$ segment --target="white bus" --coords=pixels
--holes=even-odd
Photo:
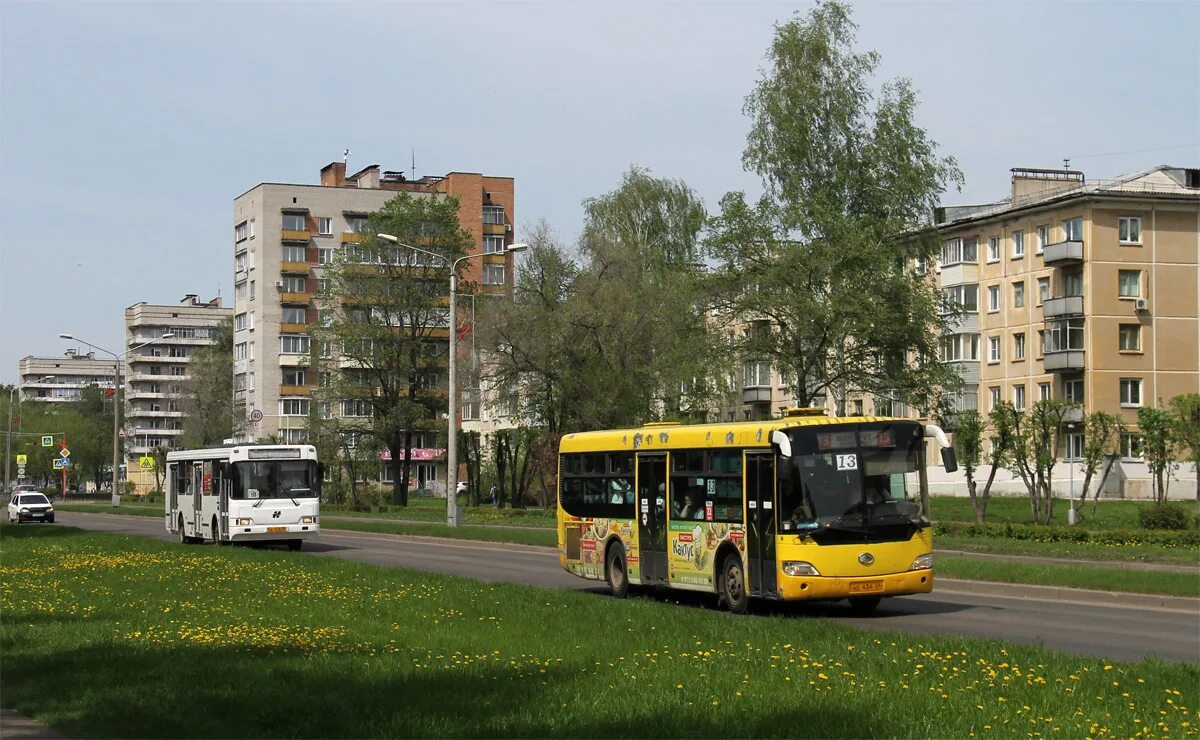
[[[167,454],[165,520],[167,530],[178,535],[182,544],[213,542],[224,545],[236,542],[284,542],[293,550],[299,550],[304,540],[318,536],[321,473],[315,447],[308,445],[271,445],[237,444],[224,446],[172,452]]]

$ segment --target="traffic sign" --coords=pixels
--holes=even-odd
[[[53,460],[53,469],[64,469],[70,467],[70,460],[66,457],[61,458]]]
[[[251,411],[249,418],[251,422],[256,423],[262,420],[263,416],[262,410],[255,409]]]
[[[68,458],[71,454],[69,449],[64,447],[60,450],[59,455],[63,458]]]
[[[27,455],[23,454],[17,454],[16,457],[16,462],[18,466],[23,466],[27,464]]]
[[[153,470],[155,467],[155,462],[153,456],[145,455],[139,458],[139,464],[141,469],[146,470]]]
[[[18,466],[17,477],[20,479],[25,477],[25,466]]]
[[[53,436],[49,435],[43,435],[41,438],[41,446],[45,447],[49,447],[53,446],[54,442]]]

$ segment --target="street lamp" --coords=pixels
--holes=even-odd
[[[44,376],[36,380],[18,384],[11,389],[8,410],[8,420],[6,440],[4,484],[6,492],[10,484],[11,443],[12,433],[13,411],[13,394],[28,385],[34,383],[41,383],[50,380],[54,376]]]
[[[100,351],[112,356],[114,360],[114,389],[113,394],[114,408],[112,469],[112,507],[119,507],[120,501],[118,484],[120,455],[119,448],[119,420],[120,358],[131,352],[162,340],[174,337],[173,333],[168,332],[147,342],[132,347],[124,352],[117,354],[67,333],[60,333],[59,338],[76,341],[95,350]]]
[[[377,237],[386,241],[436,257],[450,264],[449,343],[447,472],[447,524],[452,527],[461,525],[457,499],[457,434],[458,430],[456,372],[457,366],[457,336],[456,311],[457,270],[460,262],[490,254],[505,254],[522,251],[528,248],[528,244],[518,243],[508,245],[501,252],[479,253],[461,257],[451,262],[449,258],[434,252],[400,242],[395,236],[378,232]]]

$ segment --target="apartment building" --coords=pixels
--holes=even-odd
[[[222,307],[221,297],[201,302],[195,294],[188,294],[177,304],[136,303],[125,310],[126,346],[131,353],[126,357],[127,371],[125,378],[125,449],[128,478],[141,488],[154,483],[152,471],[140,471],[138,460],[160,444],[177,449],[182,432],[183,411],[179,400],[183,382],[189,378],[188,363],[197,350],[212,343],[222,322],[231,319],[232,309]]]
[[[114,359],[104,356],[97,358],[93,350],[85,353],[70,348],[60,357],[48,357],[26,356],[19,361],[20,393],[21,400],[33,400],[54,403],[65,403],[79,400],[85,387],[96,386],[111,392],[114,387]]]
[[[1081,171],[1013,168],[1010,197],[994,204],[939,209],[937,226],[945,240],[937,277],[946,297],[965,308],[965,317],[942,341],[942,360],[957,365],[966,385],[959,408],[976,408],[985,415],[1003,398],[1021,409],[1049,397],[1080,404],[1081,410],[1068,420],[1065,457],[1072,460],[1082,454],[1081,414],[1101,410],[1119,415],[1128,427],[1122,442],[1127,462],[1140,459],[1137,407],[1160,405],[1175,395],[1200,390],[1200,170],[1162,166],[1117,179],[1088,182]]]
[[[367,216],[401,192],[428,198],[458,197],[460,224],[475,237],[475,250],[485,257],[464,262],[463,279],[481,285],[485,291],[506,292],[513,286],[513,256],[503,252],[513,241],[515,195],[513,178],[462,172],[408,179],[402,171],[383,171],[375,164],[347,176],[345,162],[334,162],[321,169],[319,184],[260,183],[234,200],[234,373],[235,405],[243,406],[249,423],[246,438],[255,439],[276,435],[289,442],[306,442],[310,397],[319,379],[307,368],[310,351],[309,327],[317,320],[322,274],[339,249],[358,243],[367,228]],[[413,457],[420,462],[415,473],[418,485],[445,479],[444,440],[420,434]],[[336,405],[321,412],[336,416],[359,411]],[[471,345],[460,342],[460,349],[467,352]]]

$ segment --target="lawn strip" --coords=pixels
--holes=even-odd
[[[976,537],[939,535],[934,538],[935,548],[973,552],[1048,557],[1056,557],[1100,561],[1154,562],[1187,565],[1200,565],[1200,552],[1187,548],[1173,548],[1150,545],[1135,545],[1121,546],[1086,543],[1043,542],[993,537]]]
[[[3,527],[0,548],[0,648],[4,652],[5,702],[74,736],[177,737],[694,737],[698,736],[811,737],[966,737],[971,734],[1100,736],[1185,735],[1195,731],[1200,667],[1156,661],[1113,663],[997,641],[867,632],[795,612],[745,618],[643,598],[621,601],[593,594],[478,581],[270,550],[192,547],[64,527]]]
[[[1057,586],[1108,591],[1193,597],[1200,597],[1200,578],[1197,574],[1127,570],[1117,567],[1015,563],[938,555],[935,564],[937,577],[1022,584]]]

